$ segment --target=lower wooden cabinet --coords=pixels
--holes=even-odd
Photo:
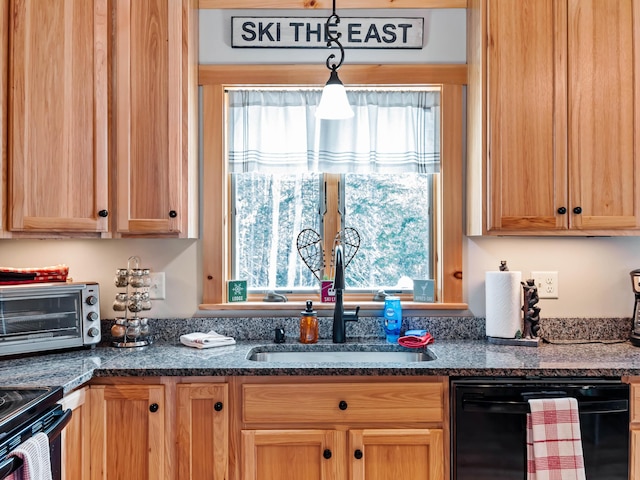
[[[176,418],[177,428],[176,436],[177,458],[177,479],[184,480],[188,479],[195,480],[203,479],[216,480],[228,480],[229,450],[228,432],[229,428],[229,401],[228,386],[224,384],[198,383],[177,384]]]
[[[444,460],[443,429],[426,429],[412,428],[394,429],[379,429],[349,430],[349,458],[350,474],[348,478],[356,480],[411,479],[444,479]]]
[[[445,379],[413,380],[375,379],[367,378],[338,380],[288,377],[284,379],[236,378],[235,393],[242,407],[235,411],[241,439],[240,479],[245,480],[380,480],[387,479],[418,480],[442,480],[448,477],[448,443],[445,439],[446,428],[448,384]]]
[[[90,428],[90,416],[89,389],[86,387],[75,391],[65,397],[59,402],[63,408],[72,410],[72,416],[69,423],[62,432],[61,436],[62,448],[61,453],[62,459],[62,480],[90,479],[90,446],[89,442]]]
[[[242,479],[247,480],[335,480],[350,479],[359,480],[414,479],[427,480],[444,478],[443,429],[393,428],[379,429],[357,429],[345,431],[308,429],[242,430]],[[347,447],[344,440],[347,436],[349,440]]]
[[[73,408],[73,420],[63,434],[65,479],[207,480],[443,480],[449,476],[448,417],[448,383],[446,378],[288,377],[217,377],[101,378],[62,399],[66,408]]]
[[[68,395],[64,400],[66,408],[74,408],[73,419],[65,431],[64,443],[66,480],[110,480],[114,479],[157,480],[229,480],[229,389],[223,378],[207,382],[190,382],[178,377],[146,378],[142,379],[120,378],[100,378],[88,387]]]
[[[345,461],[344,433],[330,430],[312,429],[291,429],[265,430],[242,430],[242,461],[241,466],[243,479],[278,480],[340,480],[346,478]]]
[[[90,478],[94,480],[103,479],[118,479],[155,480],[168,478],[166,469],[165,408],[165,385],[126,385],[95,385],[90,387],[91,411],[90,415],[91,437],[90,447],[91,451]]]

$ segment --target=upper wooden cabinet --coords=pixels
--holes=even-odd
[[[640,0],[624,0],[609,2],[594,0],[470,0],[468,12],[469,28],[469,127],[468,132],[469,234],[600,235],[638,234],[640,223],[640,160],[634,148],[640,105],[640,41]]]
[[[2,144],[6,152],[6,218],[4,236],[46,236],[51,234],[105,236],[144,236],[197,237],[197,0],[22,0],[4,0],[0,13],[5,30],[2,68],[7,70],[8,84],[2,83],[2,123],[9,125]]]
[[[115,5],[115,50],[114,54],[115,102],[115,155],[117,206],[116,232],[123,236],[131,234],[167,234],[184,237],[196,236],[197,168],[197,47],[196,28],[197,0],[116,0]]]
[[[105,213],[109,210],[108,187],[108,100],[107,96],[108,74],[107,70],[108,18],[107,0],[49,0],[45,2],[35,1],[10,1],[1,12],[7,17],[8,33],[8,93],[5,99],[8,103],[7,163],[8,185],[7,217],[9,230],[36,232],[107,232],[108,222]]]

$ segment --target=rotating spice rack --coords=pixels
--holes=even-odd
[[[113,338],[112,346],[121,348],[146,346],[152,343],[151,333],[147,318],[139,318],[140,313],[151,309],[151,301],[149,297],[149,288],[151,284],[150,269],[140,267],[141,260],[137,255],[128,258],[127,268],[118,268],[114,281],[116,287],[125,289],[117,294],[113,306],[114,311],[123,313],[123,317],[117,317],[115,323],[110,330]]]

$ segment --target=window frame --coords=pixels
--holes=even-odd
[[[203,127],[202,142],[202,265],[203,281],[201,310],[256,310],[270,312],[297,310],[310,295],[291,296],[286,304],[257,301],[226,303],[226,282],[229,273],[230,245],[230,232],[227,208],[231,192],[226,164],[225,139],[225,89],[229,87],[278,85],[301,85],[320,86],[325,83],[328,75],[325,65],[200,65],[199,70],[199,83],[202,88],[202,119]],[[350,85],[420,86],[437,84],[441,86],[441,201],[442,229],[437,231],[439,249],[436,260],[436,289],[437,303],[418,303],[402,301],[407,310],[463,310],[468,307],[463,301],[462,265],[464,112],[463,103],[463,88],[467,83],[467,65],[404,65],[345,65],[339,70],[342,81]],[[345,298],[347,302],[357,302],[364,310],[380,308],[369,295],[351,294]],[[322,304],[317,301],[318,309],[332,309],[332,304]],[[400,85],[396,79],[406,79]]]

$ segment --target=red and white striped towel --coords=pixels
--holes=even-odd
[[[586,480],[581,438],[577,400],[573,398],[559,398],[555,399],[529,399],[531,413],[527,415],[527,480]]]

